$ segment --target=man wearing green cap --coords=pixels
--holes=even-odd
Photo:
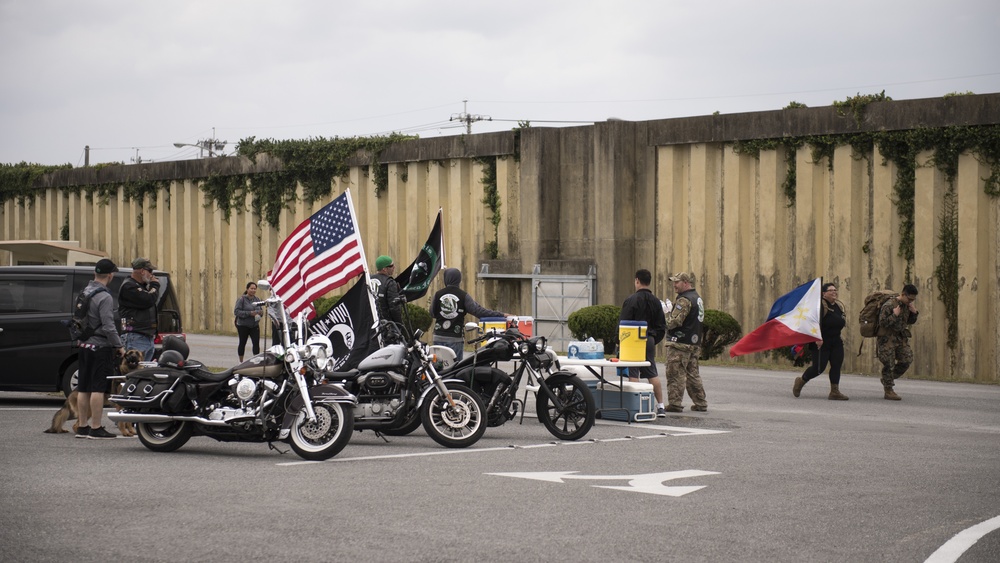
[[[375,266],[377,273],[371,277],[372,287],[376,296],[376,304],[380,318],[402,324],[402,305],[399,301],[400,289],[393,276],[395,266],[392,257],[381,255],[376,259]]]

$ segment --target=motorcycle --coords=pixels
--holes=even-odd
[[[167,337],[157,366],[134,371],[126,375],[120,392],[109,398],[123,409],[108,415],[112,421],[135,423],[139,440],[148,449],[159,452],[175,451],[195,436],[206,436],[219,441],[266,442],[274,449],[272,442],[288,442],[297,455],[309,460],[326,460],[338,454],[347,444],[354,430],[353,408],[358,399],[339,385],[319,384],[331,371],[333,346],[327,337],[315,335],[293,344],[287,328],[283,337],[285,345],[277,345],[225,371],[216,373],[206,370],[202,364],[187,358],[189,351],[186,343],[178,338]],[[304,318],[300,317],[298,335],[304,335]],[[281,303],[276,299],[268,299],[268,303]]]
[[[379,329],[384,342],[392,342],[368,355],[355,369],[329,374],[327,379],[357,396],[354,421],[355,430],[371,429],[382,435],[407,435],[422,424],[428,435],[439,444],[452,448],[462,448],[474,445],[486,431],[485,407],[479,395],[456,380],[441,378],[434,366],[436,359],[429,351],[429,346],[420,341],[423,331],[416,329],[408,339],[403,339],[395,324],[382,320]]]
[[[516,417],[520,410],[523,420],[524,402],[515,396],[522,381],[527,376],[525,398],[528,390],[536,394],[536,412],[539,419],[550,433],[561,440],[577,440],[586,435],[593,426],[596,416],[596,404],[589,387],[575,374],[559,370],[557,356],[548,346],[544,336],[525,337],[515,327],[504,331],[489,331],[468,343],[475,345],[486,342],[471,355],[464,358],[442,373],[443,377],[460,379],[481,396],[485,402],[489,426],[499,426]],[[493,366],[499,361],[515,361],[514,373],[509,374]],[[478,324],[468,323],[466,330],[478,329]]]

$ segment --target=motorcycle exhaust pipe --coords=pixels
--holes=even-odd
[[[107,416],[113,422],[146,423],[190,422],[214,426],[228,426],[236,419],[231,419],[227,421],[219,420],[210,420],[205,418],[194,416],[179,416],[163,414],[132,413],[120,412],[110,412]]]

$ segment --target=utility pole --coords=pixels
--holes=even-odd
[[[448,121],[458,121],[466,123],[466,130],[467,134],[471,134],[471,123],[485,120],[488,121],[492,121],[492,116],[474,115],[470,115],[467,111],[467,100],[463,100],[463,112],[458,114],[452,114]]]

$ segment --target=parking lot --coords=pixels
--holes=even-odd
[[[283,445],[221,443],[197,437],[175,453],[150,453],[135,439],[96,441],[43,433],[60,402],[39,395],[0,393],[0,535],[0,559],[7,561],[207,560],[270,559],[322,561],[610,561],[928,561],[1000,561],[1000,531],[984,523],[1000,517],[1000,387],[903,380],[897,386],[903,402],[883,401],[878,379],[846,374],[840,385],[849,402],[828,401],[822,379],[809,383],[799,399],[791,397],[792,372],[705,367],[702,371],[710,407],[708,413],[683,413],[640,425],[600,420],[583,441],[558,442],[533,418],[492,429],[471,449],[444,449],[419,430],[411,436],[382,439],[371,432],[356,433],[344,451],[328,462],[305,462]]]

